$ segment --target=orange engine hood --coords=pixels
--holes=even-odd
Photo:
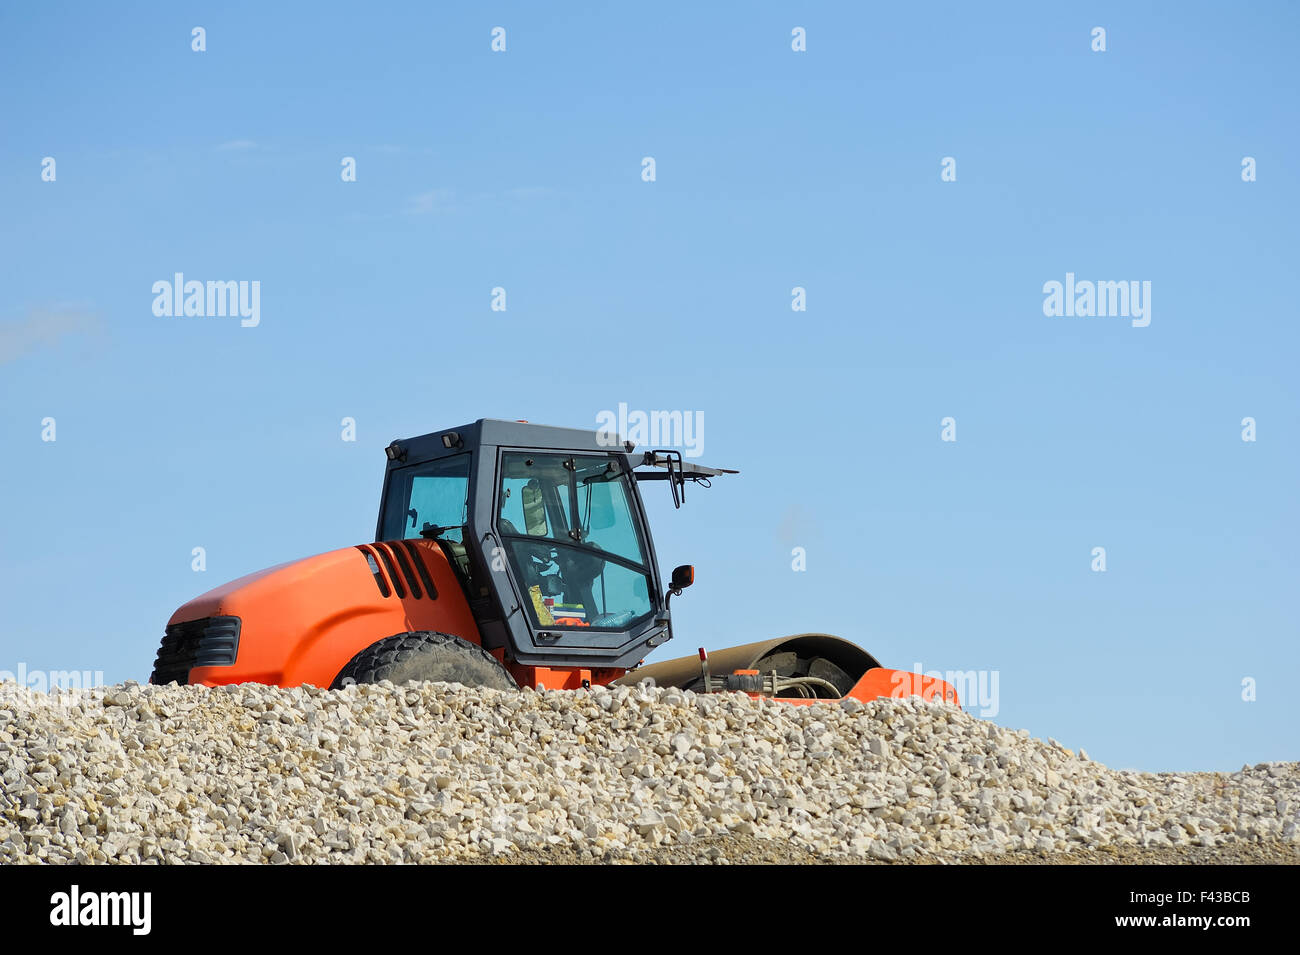
[[[184,604],[171,616],[168,626],[212,616],[233,616],[241,621],[235,665],[197,667],[189,671],[189,682],[210,685],[244,682],[329,686],[342,668],[360,650],[385,637],[417,630],[436,630],[479,643],[479,633],[457,577],[441,548],[435,542],[410,540],[383,542],[339,549],[249,574],[216,588]]]

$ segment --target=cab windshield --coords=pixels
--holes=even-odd
[[[565,628],[626,629],[651,613],[650,577],[644,539],[629,490],[630,476],[612,456],[557,453],[504,452],[498,492],[497,524],[512,570],[523,588],[535,628]]]

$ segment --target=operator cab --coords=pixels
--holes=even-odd
[[[483,418],[464,427],[395,442],[387,448],[388,467],[375,540],[418,538],[436,541],[456,570],[487,650],[504,649],[508,660],[518,663],[628,669],[671,636],[669,611],[637,482],[643,479],[668,479],[678,506],[685,482],[730,472],[684,465],[676,452],[633,453],[634,446],[608,434]]]

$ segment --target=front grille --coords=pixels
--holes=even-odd
[[[231,616],[217,616],[174,624],[168,627],[157,654],[150,682],[157,685],[171,683],[188,684],[190,670],[195,667],[234,665],[237,656],[241,623],[240,618]]]

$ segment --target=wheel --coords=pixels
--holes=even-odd
[[[400,634],[383,639],[360,651],[340,672],[331,685],[331,689],[339,689],[351,683],[376,683],[387,680],[395,684],[417,681],[460,683],[465,686],[509,690],[518,689],[518,685],[501,663],[480,647],[453,635],[429,631],[420,631]]]

